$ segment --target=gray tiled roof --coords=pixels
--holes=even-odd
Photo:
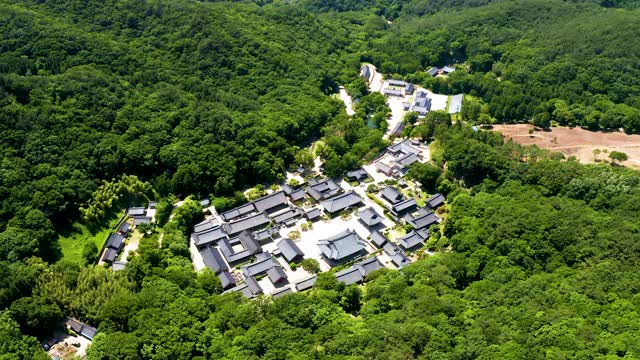
[[[405,253],[394,244],[388,241],[383,247],[384,250],[391,259],[394,264],[399,268],[401,268],[411,263],[410,262]]]
[[[411,211],[417,207],[417,203],[415,199],[408,199],[401,202],[394,204],[392,208],[392,211],[397,214],[400,214],[404,212]]]
[[[369,207],[357,213],[360,220],[361,221],[366,225],[369,226],[374,226],[382,222],[382,216],[377,213],[373,208]]]
[[[228,271],[222,271],[217,275],[221,282],[222,288],[225,290],[231,287],[235,286],[235,280],[232,276]]]
[[[192,233],[192,238],[196,246],[200,247],[217,242],[219,240],[227,237],[226,233],[225,233],[221,227],[214,228],[209,229],[201,232],[196,232]]]
[[[311,277],[296,283],[295,286],[298,291],[301,291],[309,289],[313,287],[317,279],[317,275],[314,275]]]
[[[439,70],[439,68],[435,67],[431,67],[427,72],[428,74],[432,76],[436,76],[438,74]]]
[[[397,159],[395,161],[399,164],[404,167],[408,166],[418,161],[418,156],[412,153],[408,153],[401,156]]]
[[[330,179],[326,179],[324,180],[313,184],[306,188],[307,193],[313,198],[317,201],[329,198],[336,195],[342,191],[342,188]]]
[[[349,179],[353,179],[358,180],[365,179],[368,177],[368,173],[363,169],[356,169],[358,170],[354,170],[347,172],[347,176]]]
[[[247,277],[260,275],[266,273],[268,270],[276,265],[272,258],[270,256],[269,258],[263,259],[242,267],[242,270],[245,276]]]
[[[137,225],[145,223],[147,224],[151,222],[152,220],[152,218],[148,217],[134,217],[133,219],[134,225]]]
[[[262,293],[263,291],[257,281],[254,277],[248,277],[245,279],[245,283],[248,287],[253,296],[256,296]]]
[[[235,208],[227,211],[220,214],[223,220],[230,221],[235,219],[252,213],[256,211],[255,207],[253,203],[249,203],[242,205]]]
[[[92,340],[95,335],[97,331],[96,328],[92,327],[77,320],[71,318],[67,318],[66,325],[70,327],[73,331],[82,336],[90,340]]]
[[[439,193],[434,194],[434,195],[427,199],[426,203],[430,208],[434,209],[440,206],[445,202],[445,196]]]
[[[313,220],[318,218],[321,216],[322,212],[319,208],[314,208],[307,210],[305,213],[305,217],[310,220]]]
[[[381,269],[385,267],[376,256],[371,258],[367,259],[360,262],[356,263],[353,267],[359,270],[363,278],[372,272]]]
[[[403,94],[402,90],[398,90],[387,88],[386,87],[383,91],[383,94],[393,96],[402,96]]]
[[[415,217],[411,217],[407,222],[416,230],[427,228],[432,225],[438,223],[439,218],[435,214],[428,212],[419,215]]]
[[[209,199],[207,198],[203,199],[198,203],[203,207],[209,207],[211,203]]]
[[[298,189],[294,191],[289,195],[292,201],[298,201],[304,199],[305,193],[303,189]]]
[[[194,226],[194,232],[198,233],[201,232],[212,229],[217,228],[221,225],[215,221],[211,220],[204,220]]]
[[[413,231],[406,235],[397,239],[398,243],[404,250],[409,250],[423,244],[428,239],[429,235],[429,230],[421,230],[419,231]]]
[[[287,276],[283,269],[278,265],[276,265],[267,270],[267,275],[272,283],[276,284],[277,283],[283,281],[287,279]]]
[[[103,261],[111,263],[111,262],[115,261],[116,258],[118,253],[115,249],[111,248],[107,248],[104,253],[103,257]]]
[[[386,186],[381,192],[382,197],[386,200],[393,204],[397,203],[403,200],[404,200],[404,196],[398,191],[394,188],[390,186]]]
[[[404,122],[400,122],[396,124],[396,126],[392,129],[391,134],[392,135],[397,136],[401,135],[401,134],[404,129],[406,125]]]
[[[444,66],[441,70],[445,73],[450,73],[455,71],[456,69],[452,67],[448,66]]]
[[[146,211],[147,210],[143,207],[133,207],[128,209],[127,214],[130,216],[144,216]]]
[[[265,196],[258,199],[253,202],[258,212],[265,212],[269,213],[279,209],[286,206],[287,202],[286,197],[284,191],[277,191],[273,193]]]
[[[130,224],[127,222],[123,222],[125,223],[122,223],[118,230],[118,231],[124,235],[126,235],[129,233],[130,229]]]
[[[264,230],[257,231],[252,234],[255,239],[256,240],[260,242],[266,240],[273,238],[273,237],[278,235],[278,228],[276,227],[271,227],[273,228],[262,229]]]
[[[270,221],[268,217],[265,213],[258,213],[258,214],[228,223],[223,225],[225,232],[230,235],[234,235],[246,230],[253,230],[262,227],[266,226]]]
[[[226,271],[230,269],[225,262],[219,249],[215,248],[211,246],[208,246],[201,250],[200,249],[200,254],[202,257],[203,261],[207,267],[211,269],[214,273],[218,274],[222,271]]]
[[[376,163],[376,169],[381,172],[387,175],[389,175],[392,173],[393,169],[393,168],[389,166],[384,163],[380,162]]]
[[[82,330],[81,328],[80,335],[90,340],[92,340],[96,334],[97,332],[96,328],[87,325],[83,325]]]
[[[239,262],[248,260],[253,255],[262,251],[262,250],[258,242],[246,231],[240,234],[237,238],[230,239],[226,238],[221,239],[218,243],[222,252],[222,253],[229,264],[233,264]],[[241,244],[244,249],[237,252],[232,247],[237,244]]]
[[[304,257],[304,253],[301,250],[295,243],[292,239],[282,239],[277,245],[286,261],[289,263],[302,259]]]
[[[331,213],[335,213],[346,209],[362,203],[362,200],[355,192],[351,191],[346,193],[333,197],[327,200],[322,201],[321,204],[327,212]]]
[[[124,241],[125,237],[123,235],[117,234],[111,234],[108,239],[106,243],[105,247],[110,248],[116,249],[118,251],[122,249],[124,245]]]
[[[402,80],[389,79],[388,82],[389,85],[394,86],[405,86],[406,84],[406,82]]]
[[[279,288],[272,292],[272,296],[274,300],[279,298],[287,294],[293,293],[291,287],[287,286],[285,287]]]
[[[346,230],[324,240],[318,241],[318,246],[327,259],[334,261],[340,261],[362,252],[366,249],[366,244],[362,238],[353,230]]]
[[[347,286],[355,283],[359,283],[363,281],[363,276],[360,271],[360,270],[354,267],[350,267],[346,269],[339,272],[335,273],[336,280],[339,282],[344,282]]]
[[[69,318],[67,318],[66,323],[66,324],[70,329],[79,334],[82,328],[83,324],[79,321],[75,319]]]
[[[126,262],[122,261],[114,261],[112,264],[112,270],[114,271],[118,271],[123,270],[126,266]]]
[[[388,240],[383,234],[376,230],[375,230],[371,232],[371,240],[374,245],[380,248],[385,244]]]
[[[421,152],[420,151],[411,145],[410,140],[406,139],[396,144],[389,147],[388,150],[393,153],[396,153],[401,152],[405,154],[409,153],[413,153],[417,155]]]
[[[277,223],[280,224],[299,217],[303,215],[303,211],[300,209],[296,207],[292,207],[285,211],[277,213],[278,214],[273,216],[273,220]]]
[[[281,186],[282,190],[286,195],[290,195],[292,192],[296,190],[296,189],[291,186],[287,184],[285,184]]]

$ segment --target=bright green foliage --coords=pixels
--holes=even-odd
[[[301,261],[300,266],[306,271],[312,273],[319,273],[320,271],[320,266],[317,260],[316,260],[312,258],[308,258]]]
[[[104,182],[94,193],[91,200],[87,204],[87,206],[80,208],[83,218],[87,223],[98,222],[104,219],[114,207],[125,207],[133,205],[143,205],[148,201],[150,196],[153,196],[153,191],[151,185],[147,182],[143,182],[135,176],[123,176],[116,181]]]
[[[134,288],[132,283],[120,272],[113,272],[102,267],[79,268],[75,265],[59,264],[48,269],[41,276],[35,291],[36,294],[55,301],[67,314],[86,320],[97,325],[102,307],[111,299],[131,292]]]
[[[158,203],[156,207],[155,219],[158,226],[162,226],[167,223],[170,217],[171,213],[173,209],[173,205],[168,200],[163,198]]]

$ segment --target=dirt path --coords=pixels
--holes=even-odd
[[[629,159],[621,164],[626,166],[640,169],[640,135],[628,135],[622,132],[594,132],[579,128],[555,127],[548,131],[536,131],[531,135],[528,131],[534,127],[524,124],[516,124],[512,125],[495,125],[493,130],[501,132],[506,137],[522,145],[536,145],[542,148],[563,153],[567,156],[574,156],[582,163],[592,163],[596,161],[595,149],[602,151],[596,158],[601,161],[608,159],[608,154],[612,151],[618,151],[626,153]]]
[[[137,229],[132,232],[132,234],[124,248],[122,257],[121,261],[125,261],[126,262],[128,257],[130,253],[136,251],[139,245],[142,234]]]

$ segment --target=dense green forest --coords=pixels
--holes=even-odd
[[[211,196],[216,204],[233,206],[242,187],[282,180],[284,169],[298,165],[300,149],[321,138],[325,172],[336,176],[374,157],[387,145],[382,136],[389,110],[379,94],[368,94],[358,74],[361,62],[372,62],[388,77],[403,78],[442,93],[466,93],[479,103],[482,110],[463,117],[471,123],[530,121],[543,127],[556,124],[640,133],[640,12],[637,1],[484,0],[268,1],[211,2],[126,0],[122,1],[0,0],[0,359],[47,359],[39,344],[65,316],[73,316],[100,328],[88,359],[411,359],[604,359],[640,357],[640,278],[638,274],[640,237],[640,173],[619,166],[579,164],[541,150],[503,142],[500,135],[432,118],[416,129],[419,136],[434,141],[433,164],[410,172],[428,188],[446,193],[449,203],[443,228],[434,232],[427,246],[437,253],[399,271],[381,271],[370,275],[365,286],[344,286],[322,273],[314,290],[271,300],[248,301],[236,294],[222,295],[218,278],[210,272],[194,273],[189,256],[187,235],[202,214],[196,202],[189,200],[142,240],[140,248],[122,273],[63,261],[57,239],[76,223],[99,227],[104,216],[132,199],[158,197],[166,210],[168,196]],[[346,116],[342,103],[331,96],[343,84],[357,100],[355,117]],[[447,77],[430,78],[425,69],[454,64],[458,70]]]

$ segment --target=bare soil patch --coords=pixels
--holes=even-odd
[[[501,132],[505,138],[510,138],[517,143],[523,145],[536,145],[541,148],[563,153],[568,157],[575,156],[581,163],[591,163],[596,162],[595,149],[606,150],[597,156],[597,160],[608,160],[608,154],[612,151],[618,151],[626,153],[629,158],[623,165],[640,169],[640,135],[628,135],[622,132],[594,132],[579,128],[555,127],[548,131],[539,130],[530,135],[528,131],[534,127],[527,124],[514,124],[512,125],[497,125],[493,127],[494,131]]]

